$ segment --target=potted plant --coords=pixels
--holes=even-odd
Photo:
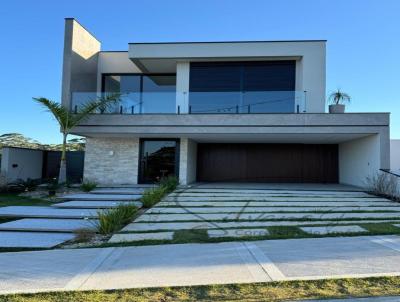
[[[346,102],[350,102],[351,98],[350,97],[347,93],[343,92],[339,89],[337,91],[333,92],[329,95],[328,99],[330,103],[329,108],[329,113],[344,113],[345,111],[345,104]]]
[[[59,185],[57,181],[57,179],[52,179],[52,181],[51,179],[47,185],[48,193],[48,195],[51,197],[56,195],[56,192],[59,187]]]

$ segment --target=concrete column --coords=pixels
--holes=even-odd
[[[296,89],[303,91],[307,91],[306,96],[306,111],[309,113],[320,113],[325,112],[326,84],[326,67],[325,44],[315,49],[310,49],[310,52],[303,56],[300,63],[295,66],[300,68],[299,72],[296,72],[297,79],[296,80]]]
[[[178,110],[178,105],[180,108],[180,112],[183,113],[188,113],[189,107],[188,92],[189,94],[189,81],[190,67],[190,63],[188,62],[178,62],[176,71],[177,75],[176,80],[176,100],[177,112]]]
[[[190,139],[185,138],[181,138],[180,145],[179,171],[179,180],[181,185],[187,185],[196,181],[197,155],[197,143]]]

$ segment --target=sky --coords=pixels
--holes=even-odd
[[[61,84],[64,18],[73,16],[102,42],[102,50],[127,50],[129,42],[215,41],[327,39],[327,93],[339,88],[351,95],[353,101],[347,107],[348,112],[391,112],[391,137],[400,139],[400,29],[400,0],[233,0],[229,1],[221,0],[208,1],[180,0],[123,1],[83,0],[54,1],[36,0],[2,0],[0,7],[0,134],[18,132],[44,143],[61,143],[58,126],[49,114],[32,101],[32,97],[41,96],[60,101]]]

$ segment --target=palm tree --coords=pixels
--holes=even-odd
[[[339,89],[337,89],[337,91],[332,92],[329,96],[329,100],[332,104],[337,105],[342,104],[346,102],[350,102],[351,98],[347,93],[343,92]]]
[[[61,104],[45,98],[33,98],[35,101],[49,111],[58,122],[63,136],[62,150],[58,183],[61,184],[66,182],[66,158],[67,138],[71,130],[81,122],[88,118],[89,115],[99,109],[101,110],[119,101],[120,95],[118,94],[108,94],[103,97],[90,101],[82,105],[76,112],[72,112]]]

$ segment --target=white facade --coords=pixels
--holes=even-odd
[[[173,67],[177,72],[177,86],[181,89],[186,85],[189,74],[187,69],[176,68],[177,64],[204,61],[241,61],[296,60],[296,90],[302,92],[306,91],[306,111],[310,113],[322,113],[325,111],[326,63],[326,41],[261,41],[259,42],[250,42],[176,43],[145,43],[141,44],[131,43],[129,46],[129,57],[136,63],[142,67],[141,69],[153,72],[171,72]]]
[[[138,182],[140,170],[140,139],[177,139],[179,143],[179,158],[177,162],[180,181],[183,185],[197,181],[198,144],[208,143],[317,144],[323,145],[332,144],[338,146],[338,182],[359,186],[365,186],[365,179],[382,169],[390,169],[389,153],[389,113],[329,114],[325,113],[326,49],[326,41],[285,41],[186,43],[130,43],[126,51],[100,51],[101,45],[91,34],[74,20],[68,19],[66,25],[63,80],[63,104],[70,107],[72,92],[77,91],[91,91],[95,93],[102,91],[103,75],[171,73],[176,75],[175,111],[167,114],[156,113],[148,114],[95,114],[74,129],[74,133],[88,137],[85,164],[85,178],[106,184],[133,184]],[[304,108],[297,112],[282,113],[232,114],[190,114],[190,98],[189,94],[191,62],[207,62],[280,61],[290,60],[295,61],[295,91],[305,96]],[[88,83],[86,88],[75,84],[79,79],[81,83]],[[86,54],[86,59],[82,55],[77,59],[75,53]],[[392,168],[396,163],[396,159],[392,159]],[[80,43],[73,42],[79,36]]]
[[[400,172],[400,139],[394,139],[390,141],[390,166],[391,170],[395,171]]]

